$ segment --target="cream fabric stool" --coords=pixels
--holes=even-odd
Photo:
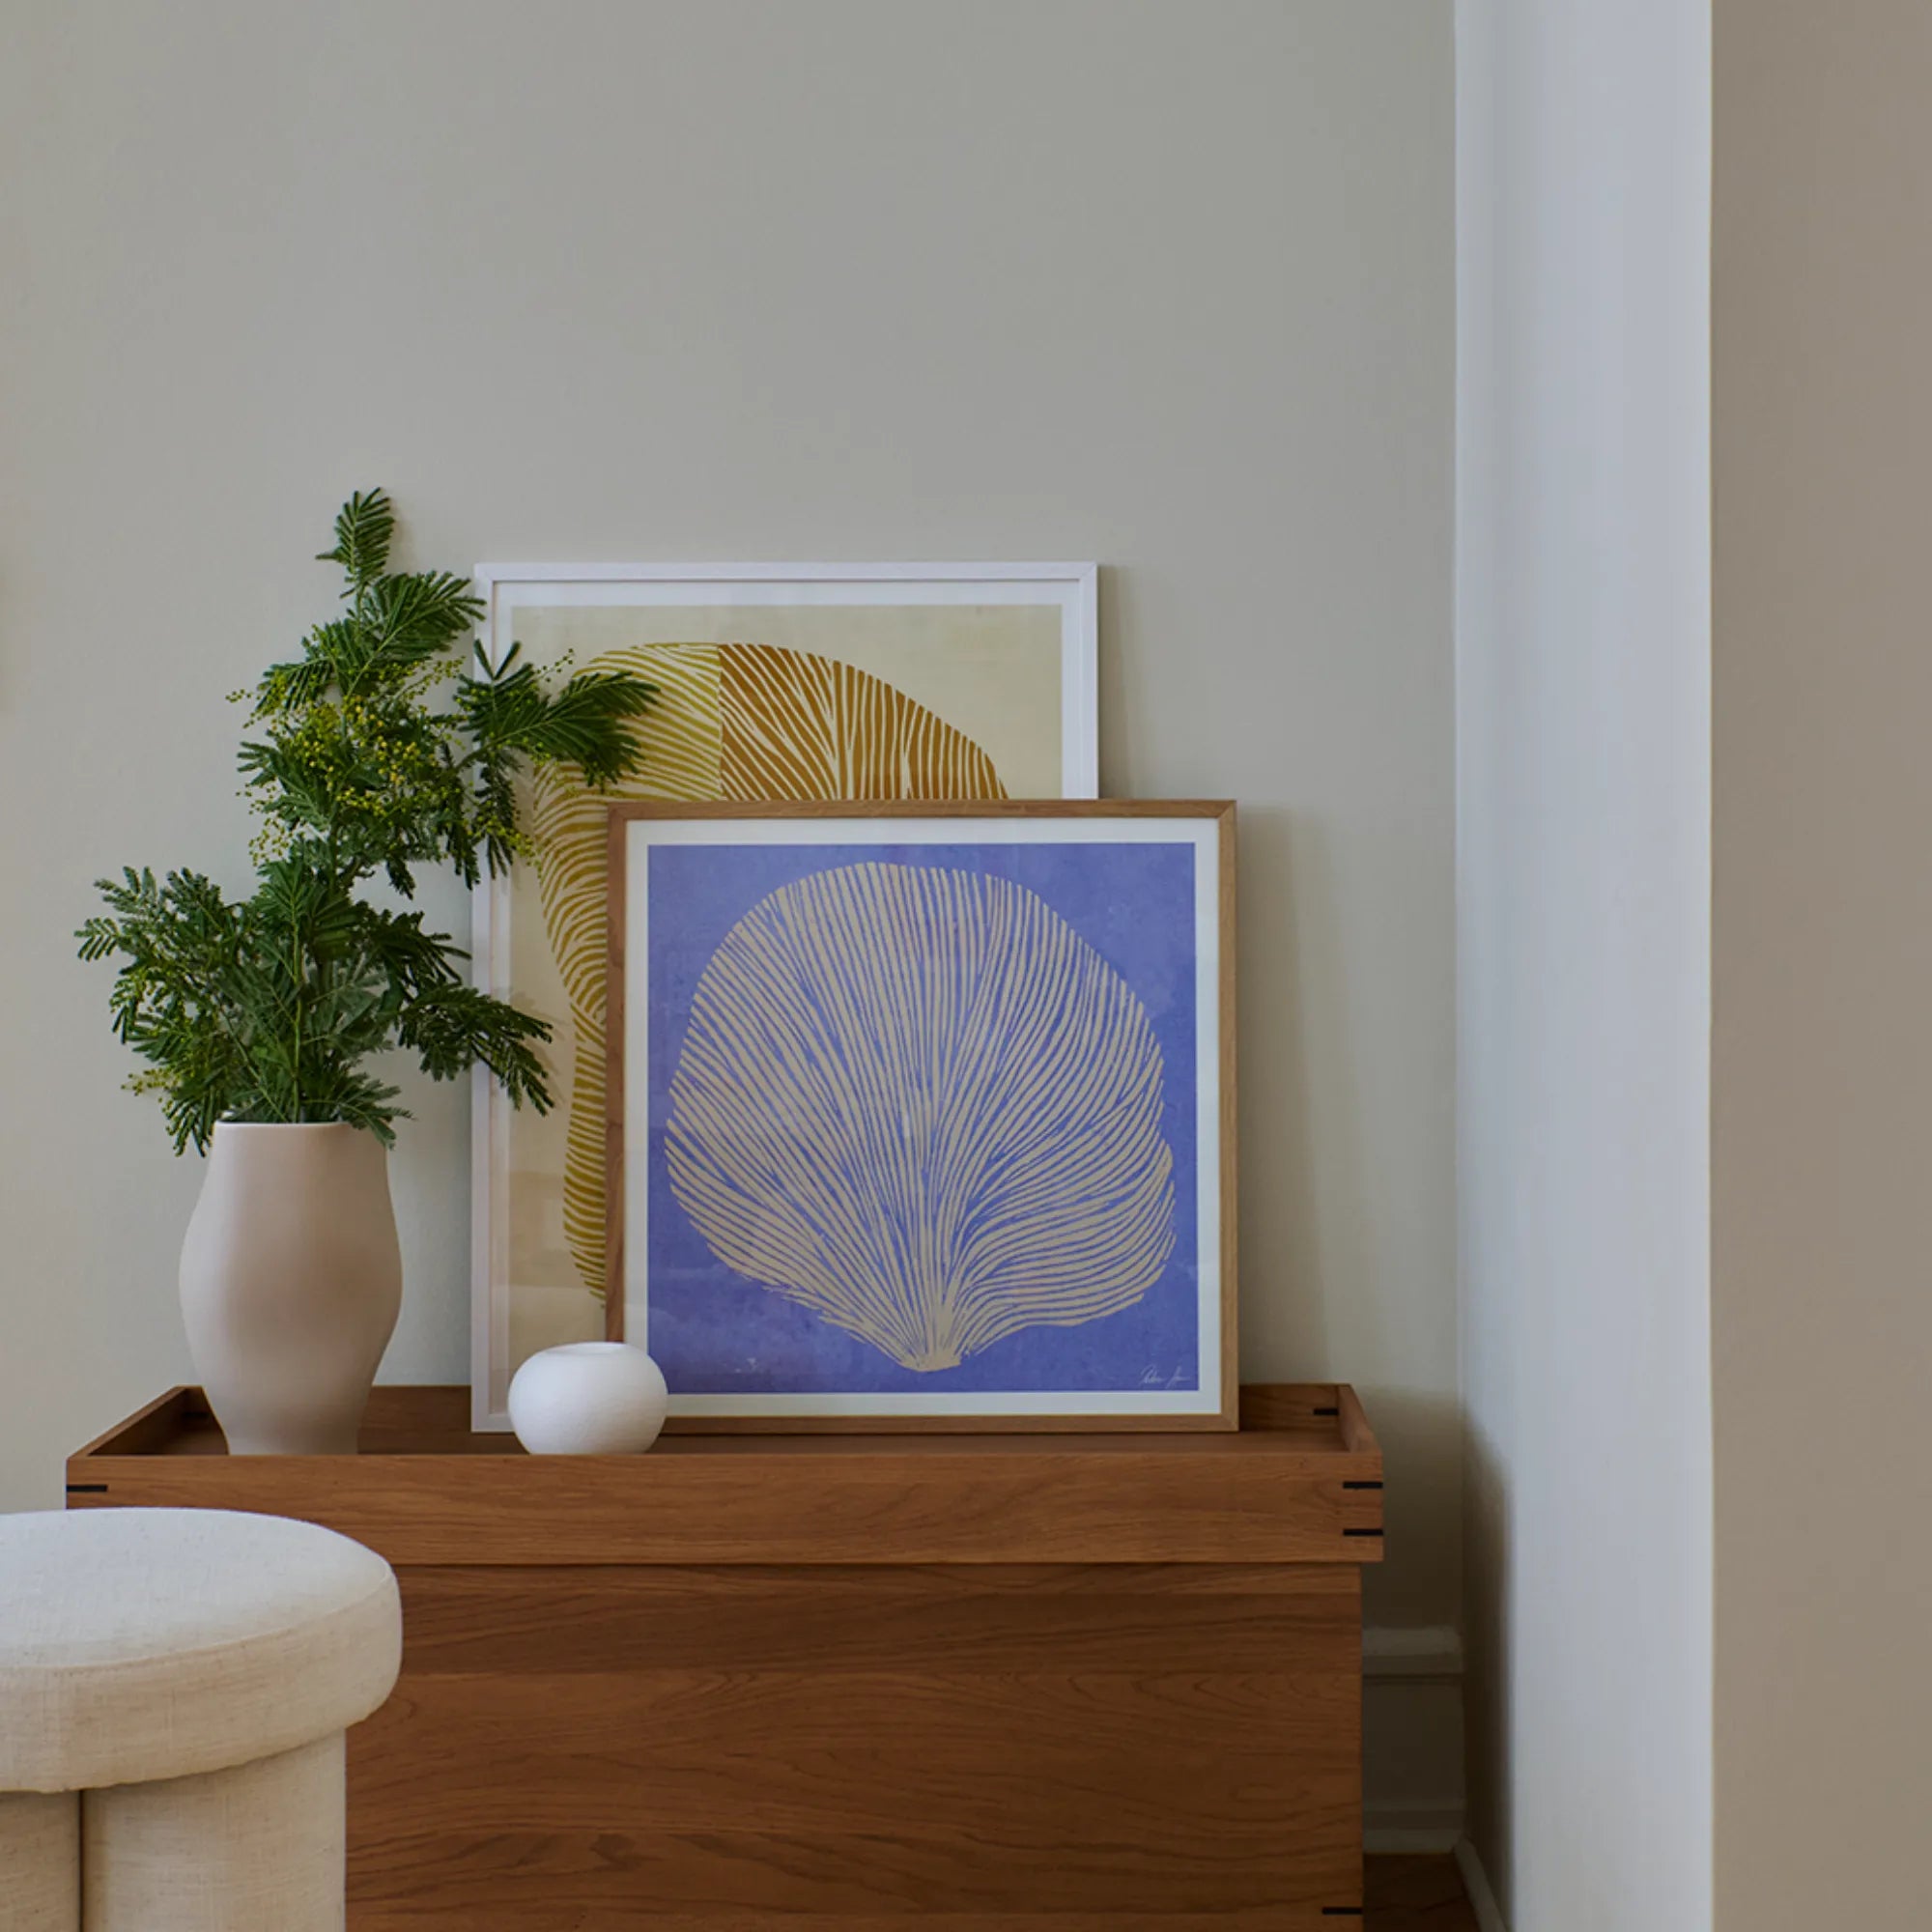
[[[206,1510],[110,1509],[0,1517],[0,1922],[10,1932],[333,1932],[344,1926],[344,1731],[386,1698],[398,1673],[402,1623],[394,1577],[382,1557],[339,1534],[293,1520]]]

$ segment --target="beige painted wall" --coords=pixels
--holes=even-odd
[[[1717,1502],[1717,1872],[1719,1932],[1785,1932],[1852,1924],[1901,1932],[1926,1923],[1923,1827],[1932,1809],[1932,1698],[1925,1688],[1932,1433],[1926,1422],[1931,1343],[1932,861],[1932,602],[1926,590],[1932,433],[1931,12],[1918,0],[1719,0],[1715,233],[1715,782],[1714,1326]]]
[[[262,7],[253,0],[102,0],[14,8],[0,78],[0,1506],[53,1502],[61,1453],[186,1370],[171,1273],[199,1172],[173,1159],[103,1021],[107,975],[69,956],[93,876],[123,862],[197,863],[239,882],[246,839],[231,764],[238,715],[220,701],[326,608],[331,582],[310,558],[347,490],[380,481],[399,499],[412,559],[1101,557],[1103,781],[1126,794],[1235,794],[1244,805],[1244,1370],[1252,1377],[1346,1375],[1366,1387],[1391,1454],[1391,1547],[1372,1605],[1384,1620],[1454,1620],[1458,1495],[1452,1168],[1450,544],[1452,310],[1450,8],[1421,0],[682,0]],[[418,1111],[396,1167],[410,1285],[387,1379],[466,1377],[466,1108],[455,1090],[412,1090]]]

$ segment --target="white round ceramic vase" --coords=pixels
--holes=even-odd
[[[506,1399],[513,1429],[525,1448],[532,1454],[635,1455],[650,1448],[662,1431],[668,1409],[668,1388],[662,1372],[644,1350],[619,1342],[590,1341],[554,1346],[528,1357],[514,1374]]]

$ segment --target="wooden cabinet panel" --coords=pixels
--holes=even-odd
[[[1240,1436],[1155,1438],[683,1438],[642,1459],[526,1459],[500,1441],[469,1437],[445,1391],[380,1391],[361,1459],[229,1458],[193,1391],[179,1391],[70,1463],[73,1505],[187,1503],[301,1515],[358,1535],[397,1564],[406,1612],[405,1671],[394,1697],[350,1739],[351,1932],[1298,1932],[1360,1921],[1360,1567],[1379,1555],[1380,1456],[1351,1393],[1325,1386],[1247,1390]]]
[[[724,1655],[768,1671],[878,1671],[918,1665],[936,1671],[1015,1673],[1079,1664],[1089,1671],[1151,1674],[1208,1667],[1241,1675],[1282,1670],[1294,1651],[1331,1638],[1337,1618],[1353,1618],[1359,1595],[1354,1566],[977,1566],[968,1577],[944,1565],[914,1568],[565,1568],[525,1572],[526,1586],[507,1591],[492,1568],[419,1568],[401,1572],[412,1672],[444,1674],[703,1668]]]

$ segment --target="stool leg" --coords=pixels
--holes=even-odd
[[[82,1803],[83,1932],[341,1932],[345,1922],[345,1738],[338,1734],[310,1746],[218,1772],[87,1792]]]
[[[80,1932],[80,1799],[75,1793],[0,1792],[0,1873],[5,1873],[5,1911],[0,1916],[10,1932]]]

